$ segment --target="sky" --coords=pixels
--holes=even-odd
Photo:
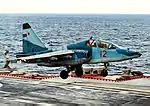
[[[64,14],[62,13],[69,14],[81,14],[85,13],[86,14],[150,14],[150,0],[0,0],[0,13],[43,13]]]

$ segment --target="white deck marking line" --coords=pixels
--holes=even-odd
[[[71,83],[73,84],[82,86],[80,85],[84,86],[88,86],[97,87],[103,88],[112,89],[124,90],[131,91],[144,92],[150,93],[150,90],[138,89],[131,88],[121,87],[107,86],[99,86],[95,84],[85,84],[81,83],[83,84],[75,83]]]
[[[59,81],[47,80],[42,80],[40,81],[46,82],[59,83],[68,84],[72,83],[71,84],[75,82],[63,82]]]
[[[88,83],[90,84],[85,83],[87,84],[82,83],[68,82],[64,82],[56,81],[48,80],[46,81],[45,79],[45,82],[50,82],[57,83],[70,84],[82,86],[87,86],[96,87],[110,89],[114,89],[121,90],[132,91],[141,92],[145,92],[150,93],[150,90],[139,89],[129,88],[125,87],[121,87],[107,86],[101,86],[103,85],[97,86],[99,85]],[[149,96],[150,96],[150,95],[149,94]]]

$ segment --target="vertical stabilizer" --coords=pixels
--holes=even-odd
[[[43,51],[48,50],[38,37],[31,27],[28,23],[24,23],[26,24],[23,24],[23,52],[26,54],[34,53],[35,52],[39,52]]]

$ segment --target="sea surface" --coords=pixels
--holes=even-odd
[[[109,69],[109,73],[120,73],[124,69],[129,69],[141,71],[146,73],[150,73],[150,15],[101,15],[96,15],[84,14],[86,15],[78,14],[74,14],[70,15],[66,14],[0,14],[0,66],[3,66],[4,58],[2,54],[6,50],[10,50],[9,57],[15,57],[15,53],[22,51],[22,23],[29,23],[33,29],[40,38],[45,45],[50,49],[55,50],[62,50],[63,46],[69,44],[81,41],[90,38],[92,35],[96,39],[102,39],[111,41],[117,44],[135,51],[142,53],[142,56],[138,58],[121,62],[110,63]],[[59,68],[41,67],[34,64],[23,64],[25,63],[19,64],[11,63],[12,67],[20,68],[21,69],[25,69],[29,71],[39,71],[49,73],[59,73],[62,68],[63,67]]]

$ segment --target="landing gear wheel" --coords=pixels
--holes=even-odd
[[[63,79],[67,79],[68,77],[68,72],[64,70],[63,69],[60,73],[60,77]]]
[[[77,77],[81,77],[83,74],[82,65],[78,66],[77,65],[75,73]]]
[[[101,75],[104,77],[106,77],[108,74],[107,70],[102,70]]]

